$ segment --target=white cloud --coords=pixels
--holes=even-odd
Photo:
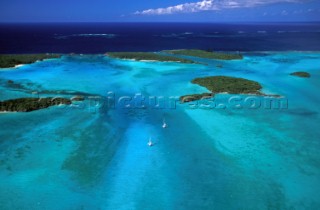
[[[172,6],[165,8],[150,9],[141,11],[138,11],[134,14],[150,14],[161,15],[165,14],[182,13],[188,13],[201,11],[210,10],[218,10],[213,4],[213,0],[204,0],[204,1],[193,3],[187,3],[174,6]]]
[[[163,15],[179,13],[191,13],[203,11],[213,11],[225,9],[243,8],[247,8],[259,6],[276,3],[293,3],[302,2],[305,0],[204,0],[198,2],[181,4],[164,8],[149,9],[141,11],[137,11],[133,14],[140,15]]]

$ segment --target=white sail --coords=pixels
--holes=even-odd
[[[150,147],[153,146],[153,143],[150,136],[148,143],[149,148]]]
[[[167,128],[168,125],[167,124],[165,121],[165,119],[163,119],[163,123],[162,126],[163,128]]]

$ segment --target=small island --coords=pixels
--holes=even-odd
[[[232,94],[252,94],[261,95],[260,89],[261,91],[262,87],[258,82],[257,82],[241,78],[232,77],[224,76],[212,76],[210,77],[196,78],[192,80],[192,83],[205,87],[210,91],[214,93],[224,93],[224,92]]]
[[[72,96],[71,101],[84,101],[85,99],[85,97],[81,95],[77,95],[73,97]]]
[[[193,84],[197,84],[206,88],[213,93],[194,94],[182,96],[180,98],[180,102],[183,103],[212,97],[217,93],[240,94],[242,94],[267,95],[259,91],[262,89],[262,86],[257,82],[241,78],[232,77],[224,76],[209,76],[211,77],[196,78],[191,81]],[[268,96],[279,97],[276,95],[270,95]]]
[[[37,61],[41,61],[45,59],[59,58],[62,55],[54,54],[7,54],[5,55],[0,55],[0,68],[10,68],[14,67],[18,65],[25,64],[29,64],[33,63]]]
[[[69,105],[72,103],[70,99],[62,98],[53,98],[50,97],[46,98],[23,98],[8,100],[4,101],[0,101],[0,112],[29,112],[41,109],[47,108],[51,106],[62,105]]]
[[[243,56],[239,54],[234,54],[222,53],[207,51],[203,50],[191,49],[183,49],[179,50],[168,50],[162,51],[162,52],[175,55],[179,55],[190,56],[208,59],[225,60],[239,60],[243,59]]]
[[[138,61],[151,61],[170,62],[174,62],[187,63],[191,64],[192,63],[197,63],[193,61],[192,60],[180,58],[164,55],[159,54],[151,52],[107,52],[106,55],[113,58],[124,59],[132,59]]]
[[[306,72],[301,72],[303,71],[299,72],[294,72],[289,75],[305,78],[310,78],[311,77],[310,73]]]
[[[199,94],[185,95],[180,97],[180,102],[184,103],[198,100],[201,100],[214,97],[214,94],[212,93],[201,93],[203,94]]]

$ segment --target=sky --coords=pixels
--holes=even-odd
[[[0,22],[289,22],[297,22],[320,21],[320,0],[0,0]]]

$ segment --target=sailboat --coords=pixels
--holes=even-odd
[[[146,144],[150,147],[153,146],[153,143],[150,136],[148,143]]]
[[[165,119],[163,119],[163,123],[162,128],[167,128],[168,125],[166,124]]]

